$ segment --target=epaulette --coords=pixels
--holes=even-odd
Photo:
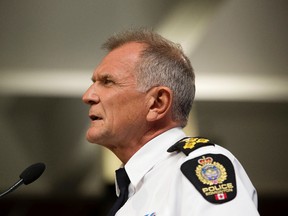
[[[167,151],[171,153],[172,152],[176,151],[180,151],[184,153],[187,156],[193,151],[201,147],[212,145],[214,146],[215,144],[211,142],[209,141],[211,140],[201,137],[185,137],[170,147]]]
[[[185,177],[190,181],[202,196],[203,198],[211,203],[217,204],[221,204],[229,201],[234,199],[237,193],[236,180],[235,174],[234,167],[232,163],[229,158],[222,154],[214,154],[208,153],[188,160],[183,163],[180,168]],[[176,143],[167,150],[169,152],[179,151],[183,152],[187,156],[194,150],[204,146],[216,145],[208,140],[209,139],[198,137],[186,137]]]

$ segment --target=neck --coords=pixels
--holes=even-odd
[[[120,160],[123,164],[126,164],[133,155],[148,142],[157,136],[172,128],[179,126],[179,124],[175,123],[174,124],[170,124],[169,126],[158,128],[160,129],[155,129],[153,130],[151,129],[147,131],[140,136],[134,137],[129,141],[128,141],[123,145],[115,145],[109,148]]]

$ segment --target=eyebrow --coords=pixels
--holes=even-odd
[[[110,74],[105,74],[107,73],[98,75],[99,79],[99,80],[108,79],[114,78],[114,76]],[[92,76],[91,79],[93,83],[96,82],[97,79],[94,78],[94,76]]]

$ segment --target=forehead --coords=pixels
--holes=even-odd
[[[104,72],[104,74],[108,73],[112,75],[113,74],[116,76],[130,76],[134,74],[134,70],[135,66],[138,61],[140,56],[140,52],[144,49],[144,44],[135,42],[131,42],[126,44],[125,44],[113,50],[106,55],[95,70],[93,76],[102,75]]]

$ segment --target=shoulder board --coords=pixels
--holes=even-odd
[[[170,147],[167,151],[169,152],[180,151],[184,153],[187,156],[193,151],[201,147],[212,145],[214,146],[215,144],[211,142],[209,141],[211,140],[201,137],[185,137]]]
[[[205,199],[211,203],[217,204],[221,204],[229,201],[235,198],[237,193],[235,173],[233,165],[229,158],[221,154],[206,154],[201,156],[191,159],[185,162],[181,166],[181,170],[184,175],[194,186],[198,191]]]

